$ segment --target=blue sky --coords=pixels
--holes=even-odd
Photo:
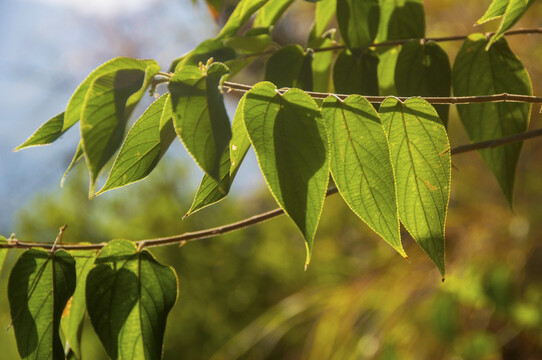
[[[12,231],[14,216],[20,207],[39,191],[60,192],[59,182],[77,144],[78,138],[77,129],[73,129],[54,144],[39,148],[28,149],[15,153],[11,150],[21,143],[45,121],[63,110],[72,92],[88,73],[102,63],[114,57],[123,55],[139,58],[155,58],[165,70],[172,60],[188,51],[204,39],[214,36],[218,28],[211,19],[205,6],[193,6],[189,0],[1,0],[0,5],[0,132],[0,234],[7,235]],[[184,152],[178,144],[169,151],[178,154]]]

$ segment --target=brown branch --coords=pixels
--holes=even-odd
[[[414,40],[422,42],[426,42],[430,41],[439,42],[460,41],[465,39],[470,35],[454,35],[456,36],[434,37],[424,38],[404,39],[394,40],[377,43],[372,44],[371,46],[376,47],[381,47],[401,45]],[[504,33],[504,36],[518,35],[531,34],[538,34],[542,33],[542,28],[522,28],[508,31]],[[332,46],[315,49],[312,50],[315,52],[319,52],[341,50],[347,47],[339,44]],[[497,32],[488,32],[483,34],[488,38],[495,34]]]
[[[166,237],[143,240],[135,242],[139,249],[159,246],[180,244],[181,246],[190,241],[205,239],[237,230],[268,220],[283,214],[284,212],[280,207],[279,208],[233,223],[222,226],[204,230]],[[463,145],[451,149],[452,155],[483,149],[496,147],[542,136],[542,128],[533,130],[498,139]],[[0,248],[10,248],[27,249],[34,248],[76,250],[98,250],[104,247],[108,243],[103,243],[87,245],[77,244],[56,244],[41,242],[22,242],[12,237],[8,239],[8,243],[0,243]],[[334,187],[327,190],[326,196],[333,195],[339,191]]]
[[[474,96],[450,97],[419,97],[432,104],[467,104],[478,103],[501,102],[539,103],[542,103],[542,97],[516,94],[511,94],[503,93],[501,94]],[[248,85],[225,81],[222,86],[227,92],[234,91],[246,93],[252,89],[252,86]],[[330,96],[336,96],[342,100],[346,99],[349,95],[328,93],[312,92],[306,91],[307,94],[316,99],[324,99]],[[391,96],[364,96],[370,103],[381,103]],[[285,93],[290,88],[283,88],[276,90],[281,94]],[[412,97],[394,97],[403,102]]]

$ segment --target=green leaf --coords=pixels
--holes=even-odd
[[[81,133],[82,147],[90,174],[90,195],[94,193],[97,178],[104,167],[118,149],[122,143],[128,118],[136,105],[142,97],[151,78],[158,73],[159,67],[152,63],[144,71],[140,69],[127,69],[111,71],[94,79],[86,95],[81,115]]]
[[[322,92],[330,92],[331,78],[332,65],[334,58],[333,52],[329,51],[321,51],[319,52],[314,52],[312,56],[312,75],[313,91]],[[333,29],[321,37],[309,40],[308,47],[312,49],[316,49],[329,47],[335,45],[335,30]]]
[[[9,250],[8,248],[0,248],[0,274],[1,276],[2,272]],[[7,244],[8,242],[6,238],[2,236],[0,236],[0,244]]]
[[[517,22],[532,4],[535,0],[509,0],[508,4],[503,17],[501,21],[500,25],[497,31],[491,38],[489,42],[486,47],[487,49],[494,44],[500,39],[502,38],[504,33],[517,23]]]
[[[254,54],[260,52],[264,50],[271,45],[272,41],[271,37],[267,32],[262,34],[249,35],[241,36],[235,36],[224,40],[225,45],[232,48],[237,52],[241,54],[247,55]],[[219,59],[214,61],[220,61]],[[227,59],[227,61],[231,59]]]
[[[100,251],[93,267],[88,275],[86,285],[86,301],[89,317],[97,335],[112,359],[160,359],[167,316],[176,301],[178,294],[178,281],[174,270],[170,267],[159,264],[151,254],[145,250],[138,252],[134,243],[124,240],[112,240]]]
[[[295,0],[269,0],[259,11],[254,21],[253,28],[262,27],[266,28],[276,24],[276,23],[280,18],[283,14],[294,1]]]
[[[497,42],[489,50],[485,51],[488,42],[483,34],[472,34],[465,41],[456,57],[453,69],[453,87],[455,96],[473,96],[506,93],[532,95],[532,85],[528,74],[522,63],[513,53],[504,39]],[[462,105],[457,106],[459,115],[471,141],[476,142],[501,138],[526,131],[530,120],[531,104],[521,103],[501,102],[503,103],[486,103]],[[521,141],[513,144],[478,151],[495,176],[509,203],[512,207],[515,172],[522,145]]]
[[[62,250],[58,251],[53,254],[44,250],[32,249],[22,253],[11,272],[8,284],[8,297],[10,305],[11,316],[19,353],[22,359],[64,359],[64,353],[59,333],[59,326],[63,309],[75,289],[76,283],[75,261],[70,254]]]
[[[237,55],[235,51],[232,47],[224,45],[223,41],[218,39],[208,39],[197,45],[194,49],[184,56],[175,60],[172,64],[169,70],[170,72],[174,72],[186,65],[192,65],[197,66],[200,62],[204,64],[211,58],[216,62],[225,62],[231,60],[236,59]]]
[[[287,45],[276,52],[268,59],[265,72],[265,80],[271,82],[280,88],[286,87],[291,88],[295,87],[309,91],[312,90],[312,70],[311,66],[312,58],[312,52],[305,52],[301,46],[297,45]]]
[[[68,174],[71,170],[80,160],[84,158],[84,155],[82,145],[82,141],[80,141],[77,146],[76,151],[72,159],[61,180],[60,185],[62,188]]]
[[[113,165],[111,172],[104,186],[96,195],[115,188],[121,187],[143,179],[150,174],[165,153],[176,136],[172,118],[171,104],[169,98],[169,94],[164,94],[152,104],[148,108],[135,123],[130,130]]]
[[[43,124],[22,144],[17,147],[14,151],[17,151],[24,148],[34,146],[49,144],[53,142],[59,138],[63,134],[62,129],[64,122],[64,112],[63,112],[53,117]]]
[[[348,47],[356,57],[360,56],[366,49],[372,45],[378,30],[380,11],[379,0],[337,0],[337,11],[336,9],[337,20],[342,37]]]
[[[505,12],[509,2],[509,0],[493,0],[486,12],[481,18],[477,20],[476,24],[482,24],[502,16]]]
[[[414,239],[429,256],[437,266],[443,276],[445,272],[445,224],[450,191],[451,173],[451,158],[449,141],[445,127],[432,106],[424,100],[417,98],[412,98],[403,103],[394,98],[388,98],[382,104],[380,108],[381,119],[388,138],[391,154],[392,163],[395,173],[399,215],[402,222]]]
[[[354,212],[360,218],[404,257],[407,257],[401,243],[394,176],[387,139],[379,117],[372,105],[365,99],[358,95],[351,95],[344,102],[334,96],[327,97],[322,105],[322,112],[326,125],[330,142],[331,155],[330,168],[335,183],[342,197]]]
[[[343,50],[339,55],[335,63],[333,70],[333,79],[336,92],[344,94],[378,95],[379,91],[377,72],[379,60],[375,52],[369,51],[362,53],[360,57],[356,57],[348,50]]]
[[[324,34],[331,20],[334,16],[336,12],[337,4],[337,0],[322,0],[317,3],[315,9],[315,19],[309,37],[309,41],[321,38]]]
[[[268,2],[268,0],[241,0],[237,5],[233,12],[217,37],[217,39],[222,39],[236,35],[238,31],[250,18],[254,13]]]
[[[220,164],[222,154],[227,147],[231,138],[231,130],[229,120],[224,106],[223,95],[219,87],[222,77],[227,74],[229,70],[223,63],[212,63],[211,65],[199,68],[194,66],[186,66],[177,71],[171,79],[169,84],[175,129],[189,153],[202,170],[217,182],[220,182]]]
[[[89,74],[85,80],[80,84],[71,97],[69,101],[66,109],[62,131],[65,131],[79,121],[81,117],[87,92],[89,91],[93,82],[99,77],[114,71],[137,69],[143,71],[150,66],[158,66],[155,60],[141,60],[124,57],[118,57],[104,63]]]
[[[211,205],[223,199],[228,193],[239,168],[250,146],[250,141],[247,136],[242,116],[246,96],[243,96],[239,102],[237,109],[232,122],[232,136],[229,147],[222,154],[220,166],[220,185],[207,175],[204,175],[191,206],[189,210],[183,218],[184,218],[207,206]]]
[[[291,89],[283,95],[278,94],[274,85],[267,82],[257,83],[247,94],[243,116],[248,135],[256,153],[260,168],[271,192],[279,205],[295,223],[305,238],[307,250],[306,265],[310,260],[313,241],[323,206],[329,175],[329,156],[328,141],[325,126],[318,107],[311,97],[299,89]]]
[[[413,40],[403,45],[399,54],[395,70],[395,83],[397,90],[399,96],[439,96],[448,97],[451,93],[451,66],[446,52],[435,42],[430,41],[422,44],[417,40]],[[448,124],[449,105],[436,105],[435,108],[445,126]]]
[[[387,49],[379,54],[379,62],[377,67],[378,81],[379,91],[379,95],[383,96],[390,95],[397,95],[397,91],[395,87],[395,78],[394,78],[397,61],[398,56],[401,48],[400,46],[396,46]]]
[[[425,14],[422,0],[380,0],[380,21],[378,31],[375,42],[379,43],[391,40],[414,39],[423,38],[425,35]]]
[[[67,343],[77,359],[81,359],[82,355],[80,346],[83,322],[86,311],[85,292],[86,280],[87,276],[93,265],[96,257],[96,251],[92,250],[80,250],[72,252],[72,256],[76,259],[75,265],[77,282],[73,295],[67,303],[61,318],[61,327]]]

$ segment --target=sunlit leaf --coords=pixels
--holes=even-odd
[[[301,46],[297,45],[287,45],[276,52],[268,59],[265,72],[265,80],[269,81],[281,88],[286,87],[291,88],[293,87],[303,89],[308,91],[312,90],[312,67],[311,69],[312,56],[312,52],[305,52]]]
[[[343,39],[348,47],[356,57],[372,45],[378,30],[380,11],[379,0],[337,0],[337,9],[336,13],[338,25]]]
[[[455,96],[465,96],[488,95],[502,93],[532,95],[532,88],[529,76],[521,62],[512,52],[504,39],[497,42],[486,52],[488,42],[483,34],[472,34],[465,41],[456,57],[453,70],[453,87]],[[521,103],[501,102],[503,103],[485,103],[462,105],[457,106],[460,118],[472,142],[495,139],[516,134],[526,130],[530,120],[531,104]],[[490,149],[479,150],[480,154],[497,179],[508,201],[512,206],[515,171],[522,145],[521,142],[511,144]]]
[[[236,35],[237,31],[245,24],[256,11],[266,4],[270,0],[241,0],[238,4],[226,23],[217,37],[217,39],[221,39],[229,37]]]
[[[336,12],[337,4],[337,0],[322,0],[316,3],[315,12],[315,19],[309,35],[309,39],[310,41],[321,38],[324,34],[331,20]]]
[[[395,77],[394,77],[397,60],[401,46],[396,46],[387,49],[384,51],[379,53],[379,60],[377,68],[378,79],[379,95],[383,96],[390,95],[397,95],[397,91],[395,87]]]
[[[380,21],[377,35],[375,41],[377,43],[391,40],[410,39],[416,39],[425,37],[425,15],[422,0],[380,0]]]
[[[278,94],[274,85],[266,81],[255,85],[251,91],[247,93],[244,109],[244,120],[248,135],[257,155],[260,168],[271,192],[278,203],[295,223],[305,237],[307,249],[307,265],[310,260],[313,241],[323,206],[329,175],[329,153],[326,129],[318,107],[311,97],[299,89],[291,89],[283,95]]]
[[[30,249],[21,255],[11,272],[8,285],[8,297],[10,305],[11,316],[19,353],[22,359],[64,359],[64,352],[59,333],[59,328],[62,312],[68,300],[73,293],[76,285],[75,261],[70,254],[62,250],[58,251],[53,254],[44,250],[36,249]]]
[[[221,157],[231,138],[231,128],[224,104],[223,95],[219,87],[222,77],[227,74],[229,70],[223,63],[212,63],[211,65],[199,68],[194,66],[186,66],[177,71],[171,79],[169,84],[175,129],[189,153],[202,170],[217,182],[220,182],[220,167]]]
[[[351,95],[344,102],[332,95],[326,98],[322,106],[322,115],[325,121],[330,143],[331,157],[330,166],[334,181],[341,195],[352,210],[372,229],[381,236],[397,251],[406,258],[401,242],[394,176],[387,139],[377,112],[367,100],[358,95]]]
[[[62,187],[66,178],[68,174],[71,170],[78,162],[84,158],[83,150],[82,145],[82,141],[79,141],[76,151],[62,178],[60,184],[61,188]]]
[[[15,151],[28,147],[33,146],[44,145],[52,143],[56,140],[63,134],[62,129],[64,122],[64,112],[63,112],[53,117],[43,124],[28,139],[22,144],[15,148]]]
[[[502,19],[499,27],[497,31],[491,38],[489,42],[486,47],[487,48],[491,46],[497,41],[502,38],[504,33],[517,23],[522,16],[532,4],[535,0],[509,0],[508,4]]]
[[[381,119],[388,138],[391,154],[392,163],[395,173],[399,215],[400,219],[413,238],[429,256],[437,266],[443,276],[445,271],[445,224],[450,191],[451,163],[450,145],[445,127],[432,106],[424,100],[417,98],[412,98],[403,103],[394,98],[388,98],[382,104],[380,108]]]
[[[150,66],[158,67],[157,61],[151,60],[141,60],[124,57],[117,57],[103,64],[90,73],[84,81],[80,84],[71,97],[69,101],[66,109],[62,131],[65,131],[79,121],[81,118],[86,95],[92,84],[97,78],[113,71],[128,70],[138,70],[145,71]]]
[[[489,7],[481,18],[477,20],[476,24],[482,24],[502,16],[505,12],[509,2],[509,0],[493,0]]]
[[[435,42],[426,42],[422,44],[417,40],[413,40],[403,45],[399,54],[395,70],[395,85],[399,96],[437,96],[448,97],[451,93],[451,66],[446,52]],[[449,105],[436,105],[435,108],[446,127],[448,121]]]
[[[349,50],[343,50],[339,55],[335,63],[333,70],[333,79],[336,93],[344,94],[379,95],[379,90],[377,72],[379,60],[377,55],[372,51],[366,51],[358,57],[354,56]]]
[[[175,130],[173,126],[171,106],[169,98],[169,94],[164,94],[152,104],[149,107],[141,116],[131,128],[126,138],[116,159],[110,174],[104,186],[97,194],[141,180],[150,174],[165,153],[176,136]]]
[[[61,324],[62,331],[71,350],[77,359],[82,359],[81,346],[81,338],[83,321],[86,311],[85,292],[86,280],[87,276],[93,265],[96,257],[96,251],[92,250],[79,250],[71,253],[75,260],[77,282],[74,293],[67,303],[62,315]]]
[[[276,24],[276,23],[280,18],[283,14],[294,1],[295,0],[269,0],[258,12],[253,25],[255,27],[268,27]]]
[[[330,51],[322,51],[318,52],[314,52],[312,56],[311,69],[312,67],[312,75],[313,91],[322,92],[329,92],[332,82],[331,76],[332,70],[332,65],[334,57],[333,53]],[[312,49],[316,49],[330,47],[335,44],[335,30],[333,29],[321,37],[309,40],[308,47]]]
[[[238,53],[247,55],[256,53],[260,52],[264,50],[270,45],[272,41],[271,37],[269,33],[265,33],[261,34],[250,35],[240,36],[235,36],[224,40],[225,45],[234,49]]]
[[[151,254],[145,250],[138,252],[134,243],[124,240],[112,240],[100,251],[93,267],[88,275],[86,285],[86,302],[89,316],[95,331],[110,357],[114,359],[160,359],[167,316],[174,304],[178,295],[178,281],[174,270],[170,267],[159,264]]]
[[[186,55],[173,61],[169,71],[174,72],[178,70],[183,66],[188,65],[192,65],[196,66],[201,62],[205,64],[211,58],[213,58],[215,62],[225,62],[231,60],[236,59],[237,55],[235,51],[232,47],[224,45],[223,41],[218,39],[208,39],[199,44]]]
[[[223,199],[228,193],[239,168],[250,146],[250,142],[247,135],[242,117],[246,96],[243,96],[239,102],[237,109],[232,122],[232,136],[229,146],[222,155],[220,166],[220,185],[207,175],[204,175],[191,206],[184,218],[205,207],[213,204]]]
[[[515,24],[532,4],[535,0],[493,0],[486,12],[477,22],[477,24],[482,24],[486,22],[497,18],[502,17],[501,22],[499,27],[486,46],[486,49],[504,36],[502,35]]]

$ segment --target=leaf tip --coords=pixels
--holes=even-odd
[[[408,264],[411,264],[411,261],[408,256],[404,255],[404,259],[406,260]]]

